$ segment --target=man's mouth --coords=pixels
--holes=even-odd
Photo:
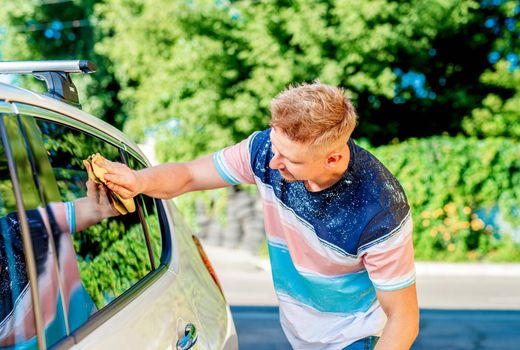
[[[286,170],[279,170],[280,173],[282,177],[286,180],[295,180],[295,178],[291,173]]]

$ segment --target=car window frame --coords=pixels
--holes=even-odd
[[[158,217],[162,241],[160,262],[150,272],[103,308],[99,310],[84,324],[54,345],[51,349],[67,349],[79,342],[111,318],[144,292],[153,282],[161,277],[167,270],[172,258],[172,237],[168,217],[162,201],[154,199]],[[26,115],[46,121],[57,123],[76,130],[89,136],[98,138],[110,144],[118,149],[122,159],[126,163],[126,152],[145,166],[150,166],[149,161],[137,151],[109,133],[93,126],[69,115],[25,102],[5,101],[6,104],[11,106],[9,113],[17,116]],[[139,217],[144,231],[147,224],[141,209]],[[153,259],[153,253],[149,250],[149,259]],[[34,313],[41,312],[41,307],[37,308]],[[146,245],[150,243],[145,233]],[[19,184],[15,183],[18,189],[20,190]],[[13,180],[13,187],[16,186]]]
[[[169,266],[171,261],[172,255],[172,233],[169,225],[168,220],[171,220],[166,213],[166,210],[163,201],[160,199],[150,197],[154,202],[158,218],[161,236],[161,253],[160,257],[159,266],[162,265]],[[127,166],[128,162],[127,156],[131,156],[144,167],[149,167],[150,165],[148,161],[136,152],[130,152],[131,149],[127,149],[124,159]],[[146,217],[145,219],[143,215],[143,219],[146,223]]]

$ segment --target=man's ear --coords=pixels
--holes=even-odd
[[[334,153],[329,154],[326,159],[326,166],[331,168],[336,166],[342,160],[343,156],[342,154],[338,152],[334,152]]]

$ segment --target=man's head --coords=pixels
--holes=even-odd
[[[356,125],[357,117],[354,107],[344,93],[343,89],[315,82],[315,83],[290,87],[274,98],[271,104],[272,119],[270,124],[272,128],[271,138],[275,155],[270,164],[271,168],[279,170],[284,178],[288,180],[313,180],[339,171],[338,166],[343,167],[348,154],[348,148],[346,144]]]

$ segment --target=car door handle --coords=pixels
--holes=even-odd
[[[181,338],[177,341],[176,348],[178,350],[187,350],[193,347],[197,341],[198,340],[198,336],[196,328],[192,323],[188,323],[185,327],[184,330],[184,334],[179,334],[179,338]]]

